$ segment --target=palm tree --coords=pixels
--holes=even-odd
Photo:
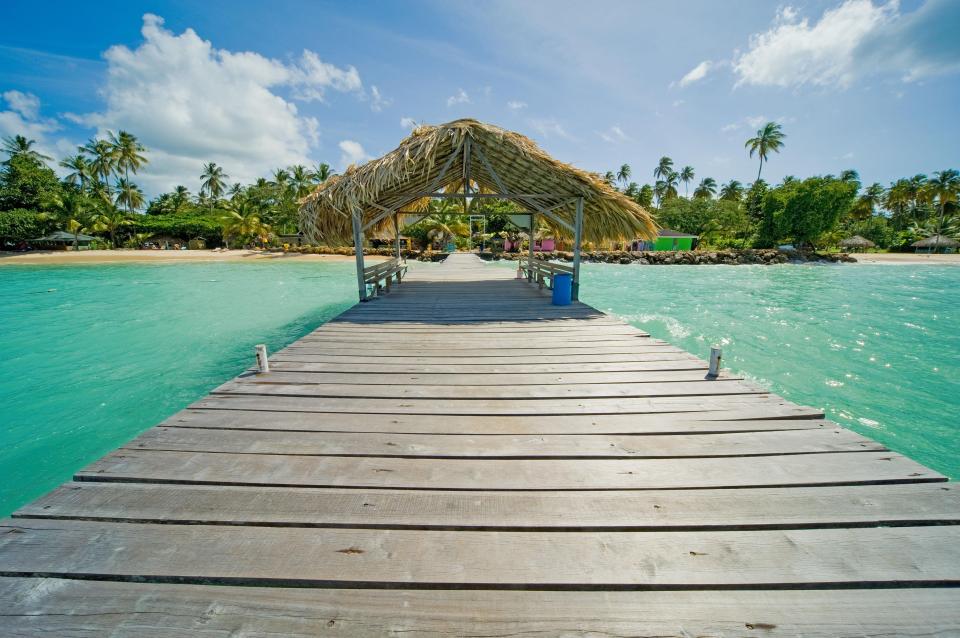
[[[951,169],[945,169],[945,170],[934,172],[933,178],[928,181],[931,193],[935,196],[939,204],[940,212],[937,233],[938,236],[934,248],[934,252],[937,252],[939,245],[939,238],[942,234],[943,230],[945,212],[947,203],[951,202],[956,203],[960,192],[960,174],[957,170]]]
[[[255,202],[249,198],[240,195],[228,204],[228,214],[222,218],[224,240],[228,249],[231,237],[252,237],[264,242],[269,238],[270,227],[262,222]]]
[[[668,176],[673,169],[673,160],[666,156],[660,158],[658,165],[654,170],[653,174],[655,178],[662,179]]]
[[[707,177],[702,179],[698,187],[694,192],[694,199],[712,199],[717,191],[717,184],[713,177]]]
[[[114,152],[116,168],[124,172],[124,177],[128,182],[131,170],[134,174],[148,161],[142,153],[146,152],[146,148],[141,144],[133,134],[120,130],[116,136],[109,131],[109,140]]]
[[[117,192],[115,201],[116,205],[124,205],[128,213],[143,206],[145,199],[143,193],[137,185],[131,182],[124,177],[117,179]]]
[[[669,171],[664,175],[663,179],[657,181],[653,191],[656,195],[659,209],[661,202],[678,197],[677,187],[679,183],[679,174],[675,171]]]
[[[212,210],[214,202],[222,196],[224,192],[226,181],[229,177],[222,169],[213,162],[209,162],[204,167],[201,176],[201,196],[207,196],[211,199],[210,204],[210,209]]]
[[[616,179],[616,174],[612,171],[607,171],[603,177],[604,182],[611,186],[615,185]]]
[[[466,237],[470,235],[470,227],[460,214],[449,212],[454,209],[455,205],[452,200],[443,200],[439,202],[430,202],[431,213],[418,223],[425,227],[428,241],[432,244],[446,245],[456,237]]]
[[[631,175],[631,167],[625,163],[621,165],[621,166],[616,175],[617,181],[624,185],[627,184]]]
[[[301,165],[295,165],[290,168],[290,172],[292,185],[296,199],[301,199],[310,193],[314,186],[311,173],[307,168]]]
[[[132,225],[132,222],[128,219],[124,213],[115,208],[111,208],[97,216],[94,221],[93,230],[100,232],[108,232],[110,236],[113,248],[117,248],[116,237],[116,233],[125,226]]]
[[[853,169],[846,169],[841,172],[839,179],[844,182],[854,182],[859,184],[859,175],[857,171]]]
[[[72,171],[64,178],[67,183],[78,186],[84,191],[91,177],[91,169],[89,164],[83,154],[78,154],[64,158],[58,165]]]
[[[740,182],[734,179],[732,179],[723,185],[720,190],[720,200],[725,201],[740,202],[742,199],[744,188]]]
[[[863,191],[852,210],[853,216],[860,219],[867,219],[874,215],[876,208],[883,203],[884,189],[879,183],[873,183]]]
[[[763,128],[758,130],[756,137],[748,139],[745,144],[745,148],[749,148],[749,156],[753,157],[754,153],[758,154],[760,162],[757,179],[759,181],[764,161],[768,161],[769,152],[778,152],[783,145],[783,140],[786,136],[783,132],[780,124],[773,122],[767,122]]]
[[[27,157],[38,162],[48,161],[52,159],[48,156],[42,154],[32,148],[36,144],[35,140],[29,139],[22,135],[17,135],[10,137],[3,138],[3,151],[8,154],[11,159],[17,156]]]
[[[106,140],[94,139],[89,140],[87,144],[79,148],[80,153],[86,154],[89,158],[88,162],[90,167],[91,175],[93,177],[102,183],[105,191],[109,194],[110,190],[109,185],[109,178],[114,173],[116,166],[116,151],[112,144]]]
[[[648,208],[652,205],[654,196],[654,189],[648,184],[644,184],[639,190],[634,200],[643,207]]]
[[[689,197],[689,184],[695,177],[694,167],[688,165],[681,170],[679,174],[679,178],[685,185],[685,194]]]
[[[78,245],[78,235],[93,226],[93,209],[87,197],[76,188],[66,187],[51,194],[44,203],[44,208],[51,213],[42,214],[45,218],[53,217],[69,232],[74,235],[74,250]]]
[[[190,194],[188,188],[182,185],[177,185],[171,195],[171,203],[174,215],[175,214],[179,213],[182,207],[186,206],[190,200]]]
[[[319,184],[324,182],[335,174],[332,170],[329,164],[321,162],[315,168],[312,173],[312,176],[315,182]]]

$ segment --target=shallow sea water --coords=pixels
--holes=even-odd
[[[253,363],[253,345],[264,342],[274,352],[349,307],[355,299],[353,263],[248,263],[67,266],[7,266],[0,271],[0,516],[67,480],[77,470],[199,398]],[[704,358],[713,343],[723,344],[725,366],[744,373],[794,402],[821,407],[834,419],[952,477],[960,477],[960,457],[955,420],[960,403],[960,268],[947,266],[677,266],[647,267],[586,264],[583,269],[583,300]]]

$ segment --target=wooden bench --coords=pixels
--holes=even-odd
[[[381,291],[389,292],[394,276],[398,285],[402,283],[402,278],[406,273],[408,267],[405,259],[395,257],[386,261],[364,268],[364,283],[373,287],[371,296],[376,297]]]
[[[528,257],[524,256],[519,258],[519,270],[526,273],[526,277],[529,282],[536,282],[541,290],[546,284],[550,290],[554,288],[554,277],[558,274],[569,274],[572,278],[574,274],[574,267],[538,259],[531,259]],[[549,278],[549,282],[545,281]]]

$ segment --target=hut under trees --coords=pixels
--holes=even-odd
[[[528,211],[529,228],[535,228],[540,220],[558,237],[568,238],[574,246],[573,291],[578,292],[580,247],[583,241],[651,239],[657,236],[657,226],[648,212],[633,200],[610,186],[599,174],[588,172],[554,159],[524,135],[471,119],[463,119],[436,126],[418,126],[396,149],[361,166],[351,166],[342,174],[329,179],[301,201],[300,228],[311,241],[332,245],[353,243],[356,248],[358,284],[361,300],[366,299],[362,249],[364,236],[388,232],[397,237],[401,228],[422,219],[432,198],[453,198],[467,201],[485,198],[508,199]]]
[[[957,240],[943,235],[935,234],[931,236],[913,243],[911,246],[915,248],[915,252],[922,253],[951,252],[955,251],[960,244]]]
[[[840,247],[862,252],[868,248],[872,248],[876,247],[876,244],[870,240],[858,235],[853,236],[840,241]]]

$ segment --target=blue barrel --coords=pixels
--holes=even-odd
[[[572,274],[554,274],[553,279],[552,305],[570,305],[572,297]]]

